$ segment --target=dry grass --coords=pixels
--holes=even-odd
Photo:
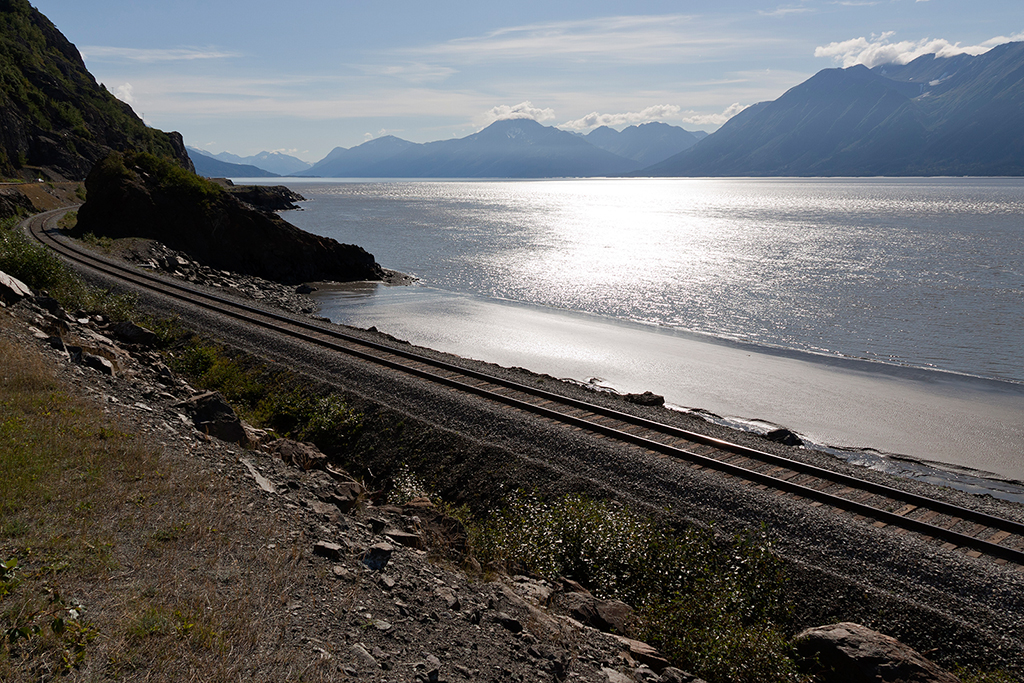
[[[287,604],[317,581],[298,553],[302,538],[288,533],[289,521],[264,512],[260,498],[182,453],[164,452],[107,419],[99,408],[60,385],[43,357],[0,336],[0,562],[17,559],[17,570],[0,578],[0,680],[143,680],[147,681],[316,680],[329,676],[327,664],[301,646],[291,627]],[[10,326],[8,316],[0,316],[0,326]]]

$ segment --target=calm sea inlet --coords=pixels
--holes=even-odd
[[[266,184],[286,184],[309,200],[283,217],[303,229],[367,248],[383,266],[418,277],[411,287],[364,283],[319,291],[322,313],[336,322],[378,329],[419,345],[627,391],[655,391],[676,407],[707,410],[723,421],[762,431],[777,424],[794,430],[811,443],[866,465],[974,487],[978,475],[1024,482],[1024,179],[605,179],[520,181],[262,180]],[[985,489],[1015,489],[981,480]]]

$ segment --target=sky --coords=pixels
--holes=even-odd
[[[469,135],[501,118],[532,118],[546,125],[586,134],[601,124],[617,128],[654,121],[711,132],[748,105],[774,99],[822,69],[909,60],[922,54],[980,53],[1000,43],[1024,39],[1023,0],[673,0],[639,0],[629,3],[600,0],[526,0],[518,2],[293,0],[31,0],[79,50],[93,75],[153,127],[181,132],[187,145],[215,153],[226,151],[243,156],[274,150],[314,163],[338,146],[348,148],[387,134],[420,143]]]

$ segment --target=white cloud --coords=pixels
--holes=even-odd
[[[130,105],[134,103],[135,101],[133,94],[133,87],[131,83],[127,82],[116,88],[114,95],[120,100]]]
[[[613,127],[623,125],[634,125],[678,117],[680,110],[679,106],[666,104],[648,107],[638,112],[631,112],[615,114],[603,114],[594,112],[581,118],[563,123],[558,127],[576,130],[585,130],[605,126]]]
[[[801,6],[781,6],[773,10],[759,10],[758,14],[763,16],[778,17],[783,17],[795,14],[807,13],[814,11],[812,8]]]
[[[136,62],[147,63],[173,61],[186,61],[212,59],[223,59],[241,56],[239,54],[211,48],[144,49],[103,46],[86,46],[81,49],[81,53],[86,61],[129,62]]]
[[[989,48],[1011,42],[1024,41],[1024,32],[1020,32],[1009,36],[1001,36],[993,38],[983,42],[981,45]]]
[[[421,60],[445,59],[468,64],[499,60],[550,62],[555,59],[583,60],[621,63],[676,63],[683,59],[708,59],[713,55],[730,54],[740,47],[748,48],[779,42],[775,37],[742,35],[722,31],[720,26],[707,24],[707,19],[688,15],[645,15],[608,17],[507,27],[479,36],[456,39],[439,44],[407,51]]]
[[[499,120],[512,119],[531,119],[539,122],[553,119],[555,115],[554,110],[549,108],[542,109],[534,106],[531,101],[525,101],[515,105],[501,105],[494,107],[481,115],[474,118],[474,123],[481,126],[486,126]]]
[[[442,81],[457,73],[456,69],[442,66],[419,63],[411,63],[407,64],[383,65],[367,65],[359,67],[366,75],[381,77],[391,77],[414,83],[421,83]]]
[[[698,125],[722,125],[730,119],[750,106],[751,105],[742,105],[739,103],[733,103],[722,112],[715,114],[695,114],[688,116],[682,118],[683,122]]]
[[[872,35],[870,40],[863,37],[816,47],[814,56],[829,58],[845,67],[861,64],[870,68],[884,63],[906,64],[923,55],[935,54],[939,57],[949,57],[961,54],[979,55],[997,45],[1024,38],[1024,34],[1019,34],[1009,37],[999,37],[991,39],[979,45],[965,46],[942,39],[925,39],[917,41],[889,42],[895,32],[887,32],[877,36]]]

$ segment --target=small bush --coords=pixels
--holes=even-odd
[[[548,502],[519,492],[506,506],[482,523],[466,520],[472,547],[482,563],[513,573],[526,573],[553,579],[562,576],[574,579],[601,597],[620,599],[637,607],[637,630],[643,639],[659,648],[672,661],[713,683],[736,683],[803,680],[798,673],[787,641],[780,627],[791,615],[781,561],[775,556],[764,532],[745,534],[724,542],[705,530],[673,531],[621,506],[573,494]]]
[[[346,446],[359,432],[362,426],[362,418],[341,399],[333,394],[325,397],[312,399],[305,407],[306,420],[299,434],[301,439],[315,443],[323,450],[331,451]]]
[[[160,189],[181,200],[183,204],[194,204],[199,206],[205,211],[210,209],[223,195],[224,191],[220,186],[182,167],[173,161],[148,153],[129,153],[124,156],[124,166],[133,168],[151,178]]]
[[[72,230],[77,223],[78,215],[78,211],[69,211],[61,218],[58,224],[61,230],[68,231]],[[91,236],[95,239],[95,235]]]
[[[33,242],[16,228],[17,219],[9,219],[0,224],[0,270],[20,280],[36,291],[44,290],[60,302],[65,309],[71,311],[83,310],[96,313],[102,313],[114,320],[125,320],[131,317],[135,303],[134,297],[127,295],[115,295],[109,291],[87,286],[82,279],[61,260],[41,245]]]
[[[363,426],[362,416],[347,405],[344,400],[335,395],[318,396],[287,386],[278,375],[269,372],[259,363],[234,354],[222,346],[208,342],[170,322],[151,324],[164,345],[172,347],[171,367],[177,372],[187,376],[196,386],[221,392],[246,420],[295,439],[311,442],[327,454],[336,453],[350,447],[361,433]]]

